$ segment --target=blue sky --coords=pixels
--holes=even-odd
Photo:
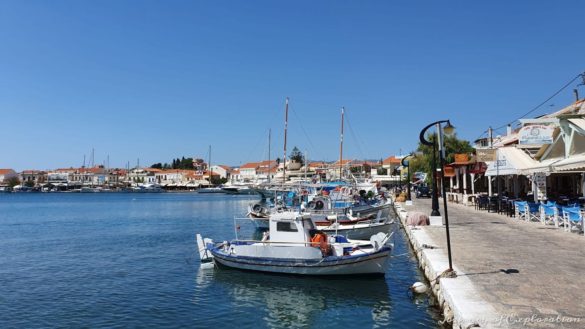
[[[124,167],[127,161],[148,165],[181,156],[206,157],[212,144],[212,162],[233,165],[268,158],[268,130],[272,128],[272,159],[283,154],[284,97],[290,97],[288,151],[296,146],[314,159],[335,160],[339,155],[340,107],[346,107],[344,158],[377,159],[416,149],[420,129],[436,120],[451,119],[460,138],[475,140],[490,126],[499,127],[527,112],[585,69],[585,44],[580,40],[584,1],[491,1],[487,2],[381,1],[4,1],[0,2],[0,100],[2,151],[0,155],[0,167],[21,170],[79,166],[94,147],[96,163],[103,163],[109,154],[110,166]],[[533,114],[538,115],[564,107],[573,101],[572,90],[576,83]]]

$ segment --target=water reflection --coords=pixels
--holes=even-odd
[[[258,312],[254,316],[263,321],[262,326],[273,328],[289,328],[322,326],[324,318],[332,320],[331,325],[336,323],[340,325],[348,321],[354,325],[373,327],[385,327],[389,325],[391,317],[391,300],[388,287],[384,278],[330,278],[302,277],[248,272],[223,268],[212,270],[199,270],[196,280],[200,288],[218,284],[226,295],[231,309],[251,308]]]

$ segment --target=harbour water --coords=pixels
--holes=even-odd
[[[385,278],[332,278],[323,279],[263,274],[224,269],[201,271],[194,236],[196,232],[216,240],[229,240],[236,234],[248,238],[257,234],[250,222],[237,221],[234,229],[234,216],[244,216],[248,204],[256,198],[251,196],[180,194],[141,194],[119,193],[71,194],[22,193],[0,195],[0,328],[89,327],[93,328],[132,327],[185,327],[208,328],[224,325],[243,328],[437,328],[438,315],[426,297],[413,298],[406,288],[414,282],[423,280],[403,235],[397,230],[394,254]]]

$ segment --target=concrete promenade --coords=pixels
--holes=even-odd
[[[448,206],[453,264],[460,277],[440,279],[445,300],[455,303],[453,311],[465,320],[455,322],[455,327],[473,327],[476,323],[479,327],[507,328],[585,328],[585,237],[536,222],[530,223],[498,214],[478,211],[471,207],[449,202]],[[425,254],[419,254],[419,258],[435,258],[426,261],[434,263],[435,271],[440,274],[447,266],[446,234],[444,226],[424,226],[414,230],[406,229],[412,242],[420,249],[426,249]],[[431,199],[415,199],[412,206],[401,205],[408,213],[418,211],[429,215],[431,211]],[[420,246],[422,240],[438,249],[429,249]],[[440,199],[440,212],[444,216],[442,199]],[[503,273],[508,269],[514,269],[516,273]],[[406,215],[403,210],[402,217]]]

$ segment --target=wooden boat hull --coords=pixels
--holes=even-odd
[[[391,249],[390,247],[384,247],[373,253],[365,253],[360,255],[344,256],[330,256],[318,259],[301,259],[267,258],[240,256],[228,254],[217,249],[210,250],[214,257],[214,261],[217,265],[246,270],[276,273],[280,273],[300,275],[328,276],[339,275],[354,275],[358,274],[371,275],[383,275],[386,271],[387,266]]]

